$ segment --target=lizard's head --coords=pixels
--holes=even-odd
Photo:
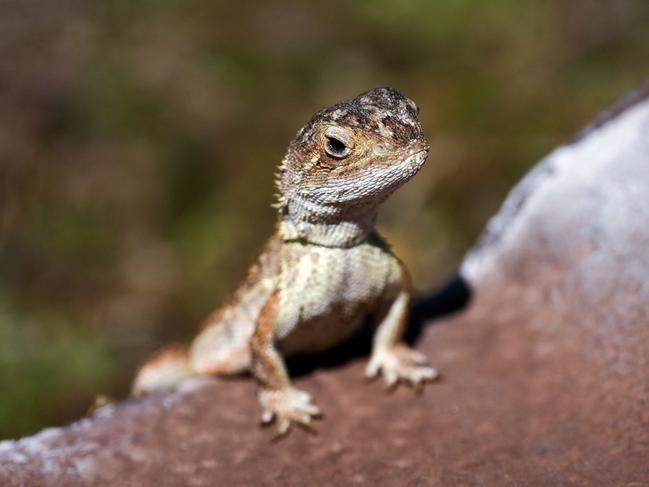
[[[393,88],[376,88],[348,101],[343,102],[320,111],[300,130],[290,146],[280,169],[279,190],[283,203],[297,199],[310,207],[328,208],[333,211],[337,208],[360,209],[376,206],[392,192],[411,178],[422,167],[428,153],[428,146],[417,117],[418,106]]]

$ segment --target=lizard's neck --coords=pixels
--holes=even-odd
[[[285,205],[280,209],[279,226],[279,234],[283,241],[299,240],[316,245],[335,248],[349,248],[365,242],[374,229],[377,213],[377,209],[374,205],[359,207],[352,209],[336,206],[318,204],[297,196],[287,201]]]

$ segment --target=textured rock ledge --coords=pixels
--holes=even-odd
[[[445,374],[444,379],[418,395],[404,388],[388,396],[379,384],[363,385],[361,378],[364,359],[351,357],[344,366],[320,368],[298,379],[298,384],[314,394],[326,415],[316,436],[297,430],[285,440],[271,445],[270,432],[258,428],[253,384],[247,380],[191,382],[179,390],[117,405],[63,428],[47,429],[32,437],[0,443],[0,484],[9,486],[108,485],[132,486],[191,485],[501,485],[646,485],[649,475],[649,220],[649,84],[618,108],[610,110],[574,142],[551,153],[514,189],[476,247],[465,259],[461,273],[474,292],[470,309],[450,318],[434,321],[422,331],[418,345]],[[422,309],[432,314],[450,298],[433,296]]]

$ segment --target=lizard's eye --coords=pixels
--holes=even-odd
[[[344,128],[336,126],[329,126],[324,133],[324,147],[326,154],[335,159],[342,159],[351,154],[354,144],[353,134],[348,130]]]
[[[329,156],[337,159],[341,159],[345,157],[350,153],[350,149],[346,146],[344,142],[334,137],[327,137],[327,141],[325,145],[325,150]]]

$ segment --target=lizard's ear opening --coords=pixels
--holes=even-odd
[[[346,157],[351,153],[353,146],[353,138],[345,130],[338,127],[332,126],[327,128],[324,135],[325,137],[325,145],[324,143],[325,152],[331,157],[335,159],[342,159]]]

